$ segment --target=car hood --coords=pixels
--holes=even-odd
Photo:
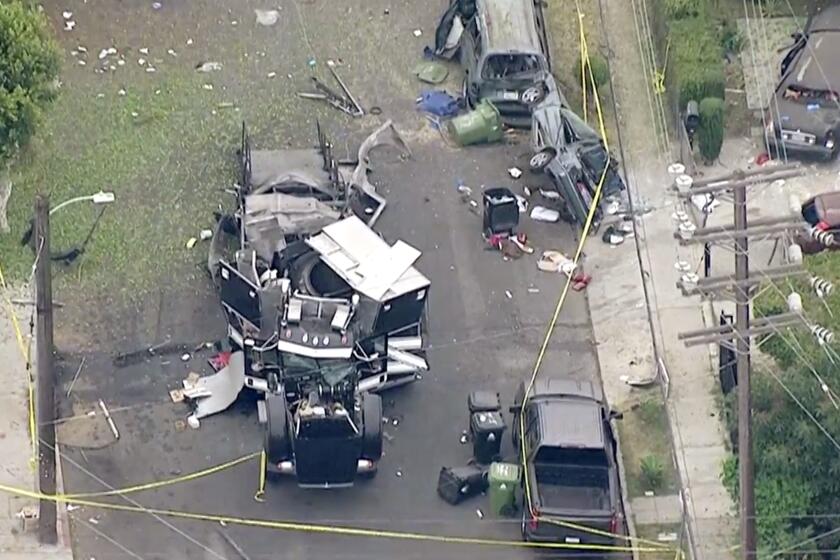
[[[809,109],[807,103],[792,102],[777,96],[776,101],[778,109],[778,116],[776,125],[787,130],[798,130],[816,135],[820,138],[824,138],[827,132],[840,127],[840,108],[836,107]]]

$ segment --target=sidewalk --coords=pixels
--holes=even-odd
[[[736,542],[738,527],[731,499],[720,481],[721,465],[727,454],[723,427],[715,401],[717,389],[717,363],[712,363],[707,346],[687,348],[677,338],[678,332],[711,326],[706,324],[699,299],[683,297],[674,284],[678,278],[674,265],[678,258],[697,263],[701,255],[678,246],[671,217],[675,199],[668,189],[672,181],[667,172],[670,157],[659,154],[653,137],[654,121],[647,104],[648,85],[638,50],[632,3],[621,0],[601,0],[604,12],[604,28],[609,30],[610,57],[629,184],[636,207],[647,206],[654,210],[638,219],[637,230],[643,274],[639,270],[639,260],[632,238],[616,249],[594,239],[589,248],[587,265],[595,279],[588,292],[605,391],[613,408],[637,401],[636,391],[618,377],[647,378],[663,366],[670,384],[667,406],[682,491],[682,505],[689,524],[690,545],[696,560],[718,560],[734,557],[731,548]],[[666,497],[661,501],[638,498],[631,503],[638,523],[662,523],[662,516],[672,520],[680,504]],[[650,310],[646,304],[640,277],[647,282]],[[616,139],[612,139],[613,151],[618,151]]]
[[[3,466],[0,470],[0,484],[37,491],[37,465],[31,462],[33,454],[29,431],[28,404],[28,392],[25,370],[25,361],[18,344],[7,304],[3,302],[0,317],[0,358],[5,366],[0,369],[0,386],[5,387],[0,395],[0,454],[3,458]],[[39,560],[43,559],[72,560],[67,519],[59,506],[59,546],[41,546],[37,541],[37,519],[27,520],[25,526],[17,514],[24,509],[37,512],[38,506],[37,500],[0,493],[3,505],[0,509],[0,556],[5,560]],[[14,309],[24,336],[28,336],[30,307],[14,305]],[[9,298],[29,299],[30,294],[23,290],[10,290]],[[33,341],[32,352],[34,356],[35,350]]]

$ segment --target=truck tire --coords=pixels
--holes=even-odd
[[[265,428],[264,447],[268,461],[275,465],[281,461],[290,460],[291,450],[288,428],[288,421],[285,395],[268,393],[265,398],[267,423]]]
[[[363,434],[362,457],[372,461],[377,462],[381,459],[383,447],[382,434],[382,398],[378,395],[368,393],[363,396]]]

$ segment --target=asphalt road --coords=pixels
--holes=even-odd
[[[414,156],[406,162],[388,154],[375,155],[373,180],[390,201],[378,226],[389,240],[403,239],[424,252],[417,267],[432,280],[429,325],[429,371],[419,382],[386,395],[386,416],[400,421],[385,428],[388,435],[378,477],[349,489],[332,491],[299,490],[291,479],[269,484],[265,503],[255,502],[259,468],[255,461],[202,479],[129,497],[143,506],[255,519],[281,520],[440,535],[519,540],[519,519],[495,519],[484,496],[453,507],[440,500],[435,491],[440,467],[466,464],[472,450],[458,441],[467,425],[467,394],[478,388],[498,390],[508,406],[515,385],[529,376],[562,285],[562,276],[537,271],[536,257],[544,248],[573,253],[576,243],[573,231],[565,224],[534,223],[524,215],[521,229],[527,233],[537,253],[512,262],[482,245],[480,219],[460,199],[455,187],[459,179],[479,193],[482,186],[510,186],[520,193],[523,184],[536,184],[528,172],[516,182],[505,171],[512,165],[526,168],[526,138],[520,135],[509,144],[453,150],[413,111],[413,100],[390,88],[380,75],[376,101],[404,132]],[[67,447],[62,467],[68,492],[99,491],[106,485],[121,487],[187,473],[258,450],[263,439],[253,402],[246,397],[231,410],[203,421],[200,430],[178,429],[175,422],[184,418],[187,407],[168,402],[168,389],[175,388],[188,371],[202,368],[208,354],[198,354],[185,364],[177,352],[127,367],[115,367],[111,358],[120,347],[89,354],[83,376],[74,387],[72,401],[62,402],[62,414],[85,413],[100,397],[111,405],[122,437],[109,445],[108,432],[86,427],[84,419],[62,429],[86,443],[87,449]],[[71,512],[76,559],[144,558],[149,560],[239,558],[218,534],[219,524],[87,508]],[[310,560],[331,559],[510,559],[534,557],[535,551],[497,546],[472,546],[231,526],[225,528],[252,559]],[[190,345],[222,337],[224,329],[216,298],[206,285],[186,294],[162,289],[159,301],[150,301],[138,319],[155,338],[137,336],[137,349],[165,338]],[[571,292],[543,362],[542,375],[559,374],[597,380],[598,373],[585,294]],[[416,25],[430,35],[437,13],[425,10],[421,18],[400,21],[399,33],[383,38],[382,50],[397,49]],[[352,134],[335,125],[336,146],[351,145],[379,121],[337,118]],[[79,356],[68,355],[61,382],[69,383]],[[346,13],[343,25],[362,25],[368,16]],[[503,452],[511,456],[510,438],[505,434]],[[351,49],[353,38],[344,37],[344,49]],[[301,132],[293,137],[301,145]]]

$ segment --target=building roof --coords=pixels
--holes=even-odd
[[[431,283],[425,276],[412,266],[422,253],[401,240],[391,246],[355,215],[324,227],[320,234],[311,237],[305,242],[321,255],[321,259],[356,291],[374,300],[382,302],[428,287]]]

